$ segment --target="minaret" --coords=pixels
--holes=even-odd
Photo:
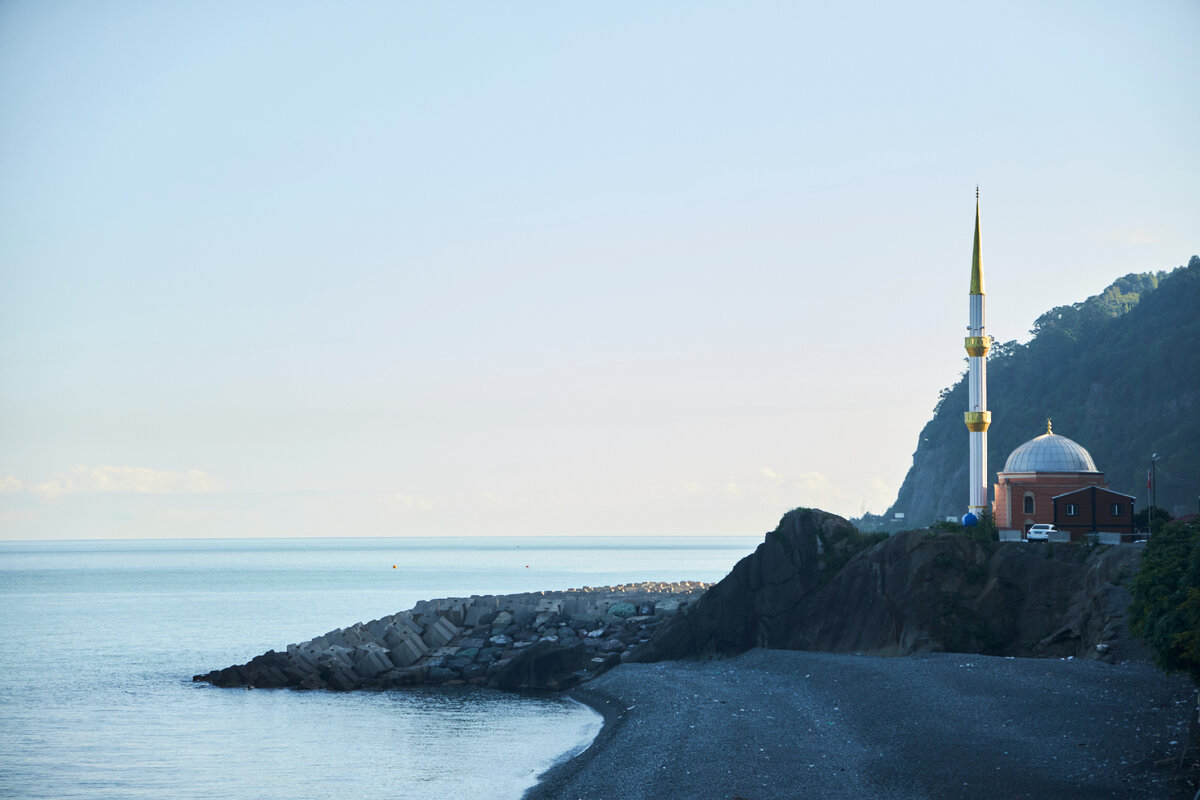
[[[968,512],[963,518],[964,525],[974,526],[988,506],[987,453],[987,431],[992,417],[987,408],[986,377],[986,354],[992,342],[985,329],[985,296],[980,249],[979,192],[977,187],[975,228],[969,298],[969,326],[965,343],[969,364],[969,405],[964,417],[970,439],[969,498]]]

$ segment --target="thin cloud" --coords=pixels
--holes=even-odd
[[[826,476],[819,472],[814,471],[810,471],[799,474],[795,480],[794,487],[801,490],[825,492],[829,486],[829,482]]]
[[[433,502],[425,498],[415,497],[399,492],[392,494],[392,500],[400,507],[406,510],[428,511],[434,508]]]
[[[97,493],[162,494],[198,494],[213,493],[219,490],[218,482],[202,470],[173,471],[131,466],[100,465],[94,466],[76,465],[63,472],[56,473],[47,481],[25,482],[10,476],[0,479],[0,492],[7,493],[26,492],[45,500],[53,500],[67,495]]]

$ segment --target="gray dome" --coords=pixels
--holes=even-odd
[[[1099,472],[1091,456],[1085,448],[1067,437],[1051,433],[1046,433],[1022,444],[1009,455],[1004,468],[1004,472],[1062,472],[1066,473],[1089,472]]]

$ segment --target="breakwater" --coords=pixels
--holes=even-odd
[[[422,601],[407,611],[335,630],[279,651],[271,650],[247,662],[192,677],[196,681],[226,687],[322,689],[385,689],[422,684],[471,684],[503,689],[566,689],[602,673],[629,657],[634,648],[650,639],[661,624],[696,601],[710,585],[702,582],[643,583],[505,595],[483,595]]]

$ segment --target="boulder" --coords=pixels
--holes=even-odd
[[[613,616],[624,619],[637,615],[637,608],[632,603],[624,602],[618,602],[609,606],[608,613]]]
[[[519,651],[511,657],[500,659],[489,667],[486,673],[489,687],[505,689],[544,689],[561,690],[576,685],[582,678],[576,673],[583,668],[586,656],[583,647],[567,648],[546,643],[535,643]]]

